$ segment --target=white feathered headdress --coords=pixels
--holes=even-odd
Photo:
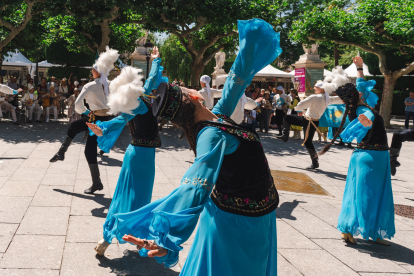
[[[110,83],[109,88],[111,92],[108,99],[108,105],[110,108],[110,113],[115,115],[120,113],[124,113],[133,114],[132,111],[138,107],[139,103],[138,98],[143,94],[144,90],[142,80],[143,76],[139,73],[143,70],[129,66],[122,68],[120,76],[118,76]]]
[[[118,60],[119,56],[118,51],[113,49],[110,49],[107,45],[106,47],[106,51],[100,55],[93,66],[94,69],[101,74],[100,81],[100,83],[104,85],[104,89],[106,97],[108,98],[108,92],[109,94],[108,85],[108,76],[110,72],[114,67],[114,63]]]
[[[325,77],[322,87],[325,91],[326,103],[328,106],[330,103],[329,94],[330,94],[337,90],[339,86],[345,85],[345,84],[350,82],[346,73],[341,66],[336,66],[332,71],[332,75]]]

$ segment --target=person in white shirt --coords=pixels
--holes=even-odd
[[[34,93],[35,89],[33,85],[29,83],[28,86],[28,92],[22,97],[21,101],[23,105],[26,105],[27,114],[29,123],[32,123],[33,112],[36,111],[37,115],[36,122],[40,123],[40,118],[42,114],[42,107],[39,105],[38,100],[38,95]]]
[[[290,96],[286,94],[283,87],[282,86],[278,86],[275,90],[276,94],[273,98],[273,105],[275,106],[276,112],[275,110],[276,119],[276,123],[279,131],[279,135],[283,134],[282,133],[283,120],[287,112],[288,107],[290,104],[292,100]]]
[[[12,116],[13,120],[13,124],[17,125],[21,125],[20,124],[17,120],[16,111],[16,107],[12,106],[8,101],[8,95],[15,95],[23,91],[21,88],[16,90],[11,88],[10,87],[6,85],[0,84],[0,117],[2,117],[2,110],[5,111],[10,112]]]
[[[330,97],[329,94],[334,91],[340,86],[350,81],[349,80],[342,71],[337,74],[328,77],[323,81],[317,81],[314,87],[315,94],[314,94],[299,102],[295,109],[298,113],[295,115],[287,115],[284,117],[282,134],[275,137],[286,142],[289,140],[290,125],[302,126],[305,134],[304,144],[312,160],[312,164],[305,169],[314,169],[319,168],[318,155],[312,142],[315,132],[318,131],[319,120],[325,111],[328,105],[333,104],[343,104],[342,100],[337,96]]]
[[[61,146],[59,150],[50,161],[51,162],[63,161],[65,157],[65,153],[73,140],[77,134],[82,133],[88,130],[87,122],[106,121],[110,119],[107,113],[109,109],[107,105],[107,100],[109,92],[108,82],[107,78],[110,72],[114,68],[114,64],[118,59],[119,55],[117,50],[110,49],[107,45],[105,52],[101,54],[93,66],[92,73],[94,80],[84,86],[80,94],[75,101],[75,110],[77,113],[87,115],[82,118],[71,123],[68,128],[67,135],[64,142]],[[85,155],[90,169],[92,180],[92,186],[83,192],[87,194],[92,194],[96,191],[103,189],[97,161],[97,135],[90,136],[88,131],[88,134],[85,150]],[[85,99],[89,106],[90,110],[85,107],[84,102]]]
[[[255,125],[256,123],[256,111],[254,110],[245,110],[245,115],[244,113],[245,119],[245,125],[251,129],[255,131],[256,127]]]
[[[55,78],[53,75],[50,79],[50,82],[47,83],[47,86],[48,92],[49,90],[52,85],[56,87],[57,87],[55,80]]]
[[[55,86],[53,85],[52,84],[49,88],[48,92],[49,98],[50,103],[48,107],[46,107],[46,123],[50,122],[49,121],[49,116],[50,110],[53,110],[54,114],[54,122],[57,122],[57,116],[59,104],[59,97],[56,92]]]

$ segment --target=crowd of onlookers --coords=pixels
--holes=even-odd
[[[268,132],[270,128],[278,129],[281,133],[283,125],[283,119],[286,114],[295,114],[296,112],[294,109],[300,101],[297,91],[293,89],[289,92],[286,92],[282,86],[274,87],[270,85],[266,88],[255,87],[251,85],[245,89],[245,95],[258,103],[258,107],[253,110],[245,110],[245,114],[243,124],[255,130],[258,128],[260,132]],[[292,129],[294,132],[294,138],[300,138],[300,132],[301,128],[297,126],[297,129]]]
[[[78,81],[77,78],[70,75],[68,79],[64,78],[59,80],[52,76],[48,79],[42,77],[38,85],[36,86],[33,79],[29,73],[18,85],[16,77],[11,77],[8,82],[4,83],[2,75],[0,78],[0,83],[6,85],[15,90],[19,89],[22,91],[15,95],[7,95],[0,93],[0,117],[9,112],[13,120],[13,124],[19,125],[17,115],[23,115],[27,117],[27,122],[30,123],[34,122],[39,123],[50,121],[50,114],[53,113],[53,121],[57,121],[58,118],[63,118],[67,117],[71,122],[80,118],[80,114],[76,113],[74,107],[75,101],[86,82],[85,80]],[[68,106],[67,115],[64,113]]]

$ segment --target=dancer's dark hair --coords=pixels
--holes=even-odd
[[[181,105],[177,113],[172,121],[173,124],[181,128],[185,135],[188,142],[190,146],[190,150],[196,155],[196,133],[194,116],[195,108],[194,104],[190,100],[187,96],[183,96],[183,101],[182,99]]]
[[[357,104],[359,100],[359,97],[355,97],[357,98],[350,100],[352,101],[346,101],[346,108],[340,125],[338,129],[330,143],[323,148],[318,154],[318,156],[325,154],[329,150],[336,140],[342,131],[342,129],[345,123],[348,112],[350,110],[354,107],[357,108]],[[363,105],[370,109],[375,115],[377,112],[376,110],[365,103]],[[369,141],[372,135],[372,131],[370,131],[368,135],[368,140],[366,141]]]

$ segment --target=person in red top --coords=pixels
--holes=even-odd
[[[68,80],[70,92],[70,94],[73,94],[74,88],[79,88],[79,84],[76,77],[74,77],[72,78],[73,73],[72,73],[69,78]]]

